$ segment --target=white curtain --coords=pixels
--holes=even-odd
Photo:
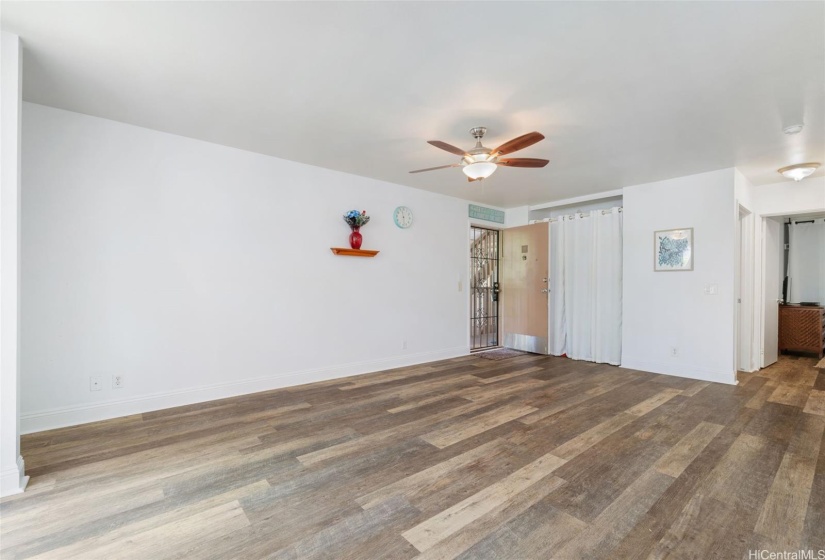
[[[621,360],[622,282],[622,215],[618,207],[609,211],[595,210],[589,213],[563,217],[551,225],[551,255],[550,284],[552,297],[550,310],[552,327],[550,353],[556,355],[566,354],[569,358],[619,365]]]
[[[811,223],[789,223],[789,247],[788,274],[790,278],[790,289],[789,300],[794,303],[803,302],[818,302],[825,305],[825,220],[819,219]]]
[[[560,356],[567,353],[566,339],[567,335],[565,324],[564,293],[563,273],[564,269],[564,241],[565,237],[564,218],[560,218],[550,224],[550,269],[549,273],[550,303],[550,315],[549,352],[553,355]]]

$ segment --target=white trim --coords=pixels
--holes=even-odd
[[[20,335],[20,254],[21,200],[21,115],[22,43],[17,35],[2,31],[0,35],[2,46],[2,68],[0,72],[0,118],[3,122],[0,137],[0,348],[0,440],[0,497],[21,492],[28,480],[24,475],[24,467],[20,452],[19,439]]]
[[[528,211],[578,204],[578,203],[623,196],[623,189],[614,189],[616,190],[606,191],[589,195],[585,195],[551,202],[528,206]]]
[[[29,480],[29,476],[24,476],[25,468],[24,461],[22,456],[18,456],[16,465],[0,472],[0,497],[4,497],[21,493],[25,490]]]
[[[734,327],[734,369],[748,372],[759,371],[761,362],[760,349],[755,341],[756,335],[759,306],[756,302],[757,289],[755,240],[756,230],[755,226],[756,216],[749,208],[737,200],[736,205],[737,213],[735,239],[735,257],[734,264],[739,266],[734,271],[735,286],[734,309],[735,318]],[[743,313],[749,328],[747,333],[742,333]]]
[[[767,237],[766,217],[760,216],[760,233],[758,242],[760,243],[760,260],[757,269],[757,274],[760,284],[757,293],[758,296],[755,302],[755,313],[758,317],[758,333],[757,350],[759,354],[758,359],[758,364],[759,368],[764,368],[768,366],[765,363],[765,328],[766,322],[765,318],[766,288],[766,269],[765,265],[767,256]]]
[[[175,407],[281,388],[351,376],[462,356],[469,354],[469,347],[464,346],[420,353],[317,369],[292,372],[246,380],[190,388],[169,392],[152,394],[108,402],[57,408],[21,414],[21,433],[25,434]]]
[[[623,357],[622,360],[621,368],[694,379],[713,382],[723,383],[733,385],[737,385],[736,375],[732,372],[725,372],[706,369],[686,364],[676,364],[665,362],[649,361]]]
[[[497,222],[490,222],[476,218],[469,218],[470,225],[482,228],[501,231],[505,229],[505,224]]]

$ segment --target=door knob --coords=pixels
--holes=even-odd
[[[542,289],[541,292],[542,293],[548,294],[551,291],[548,289]]]

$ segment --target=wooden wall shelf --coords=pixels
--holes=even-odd
[[[350,249],[352,248],[331,248],[331,250],[335,255],[346,256],[369,257],[373,257],[380,252],[376,250]]]

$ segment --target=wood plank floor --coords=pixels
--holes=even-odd
[[[4,558],[112,559],[337,558],[503,558],[513,559],[638,558],[747,558],[748,550],[825,550],[825,375],[814,368],[815,359],[787,357],[757,374],[743,374],[735,387],[550,357],[527,355],[494,362],[473,356],[178,408],[24,436],[22,448],[31,480],[28,491],[0,503],[0,555]]]

